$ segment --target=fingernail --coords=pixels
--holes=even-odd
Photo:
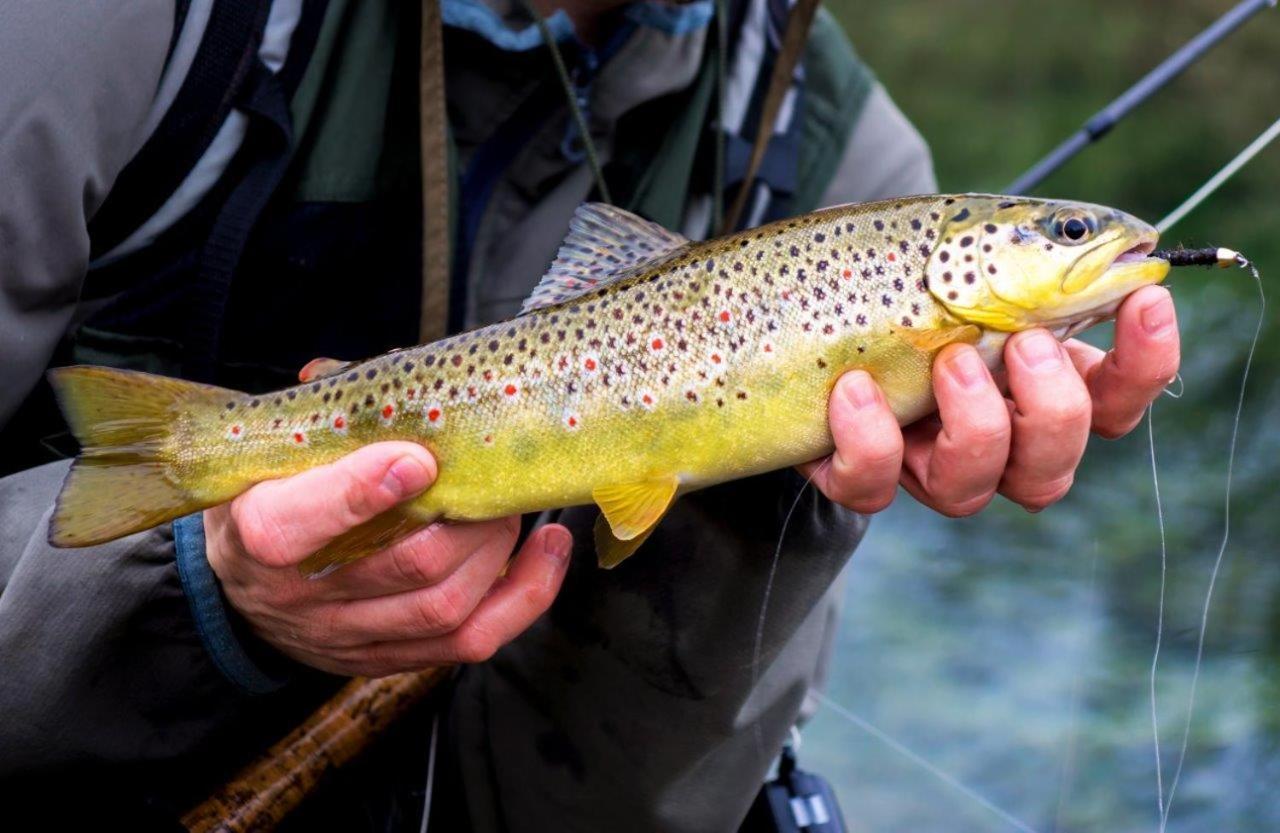
[[[987,375],[985,366],[975,351],[967,349],[957,351],[948,361],[948,369],[953,379],[965,388],[973,388],[981,384],[985,379]]]
[[[1157,300],[1145,307],[1140,314],[1140,320],[1145,331],[1151,335],[1157,335],[1167,330],[1174,323],[1174,307],[1171,299],[1168,295],[1164,295]]]
[[[419,493],[429,485],[430,479],[430,474],[422,463],[414,457],[406,455],[399,458],[389,467],[383,481],[383,487],[392,493],[402,497],[406,497]]]
[[[544,554],[556,561],[565,561],[570,553],[572,542],[572,537],[565,529],[554,527],[544,532],[543,544]]]
[[[1027,367],[1032,369],[1041,370],[1057,369],[1062,363],[1062,351],[1057,341],[1050,334],[1043,332],[1031,332],[1018,340],[1016,344],[1017,353]]]
[[[842,393],[847,401],[856,409],[862,409],[870,407],[876,404],[878,399],[877,388],[869,375],[864,372],[856,372],[850,374],[842,383],[841,387]]]

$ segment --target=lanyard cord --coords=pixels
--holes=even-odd
[[[725,154],[726,134],[723,122],[724,118],[725,89],[727,77],[727,33],[729,22],[726,0],[715,0],[716,31],[715,82],[716,117],[713,135],[713,181],[711,199],[711,228],[714,232],[722,227],[724,214],[725,166]]]
[[[549,51],[563,92],[571,114],[583,143],[583,149],[601,201],[612,204],[612,198],[604,177],[598,154],[585,117],[577,99],[563,56],[545,19],[528,0],[520,0],[521,5],[532,17]]]

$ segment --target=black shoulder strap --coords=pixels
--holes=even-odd
[[[184,83],[153,134],[123,170],[89,225],[92,259],[110,251],[155,213],[168,197],[173,194],[211,144],[256,65],[261,38],[271,6],[270,0],[214,0],[206,29]]]

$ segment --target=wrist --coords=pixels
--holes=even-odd
[[[179,575],[197,631],[212,662],[231,683],[250,694],[265,694],[277,690],[289,680],[289,669],[284,658],[249,634],[225,596],[206,546],[205,514],[198,513],[174,520],[175,554]]]

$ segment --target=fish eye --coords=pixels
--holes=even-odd
[[[1096,222],[1092,216],[1073,212],[1069,214],[1059,215],[1052,224],[1053,236],[1065,244],[1071,245],[1086,241],[1096,230],[1097,226]]]

